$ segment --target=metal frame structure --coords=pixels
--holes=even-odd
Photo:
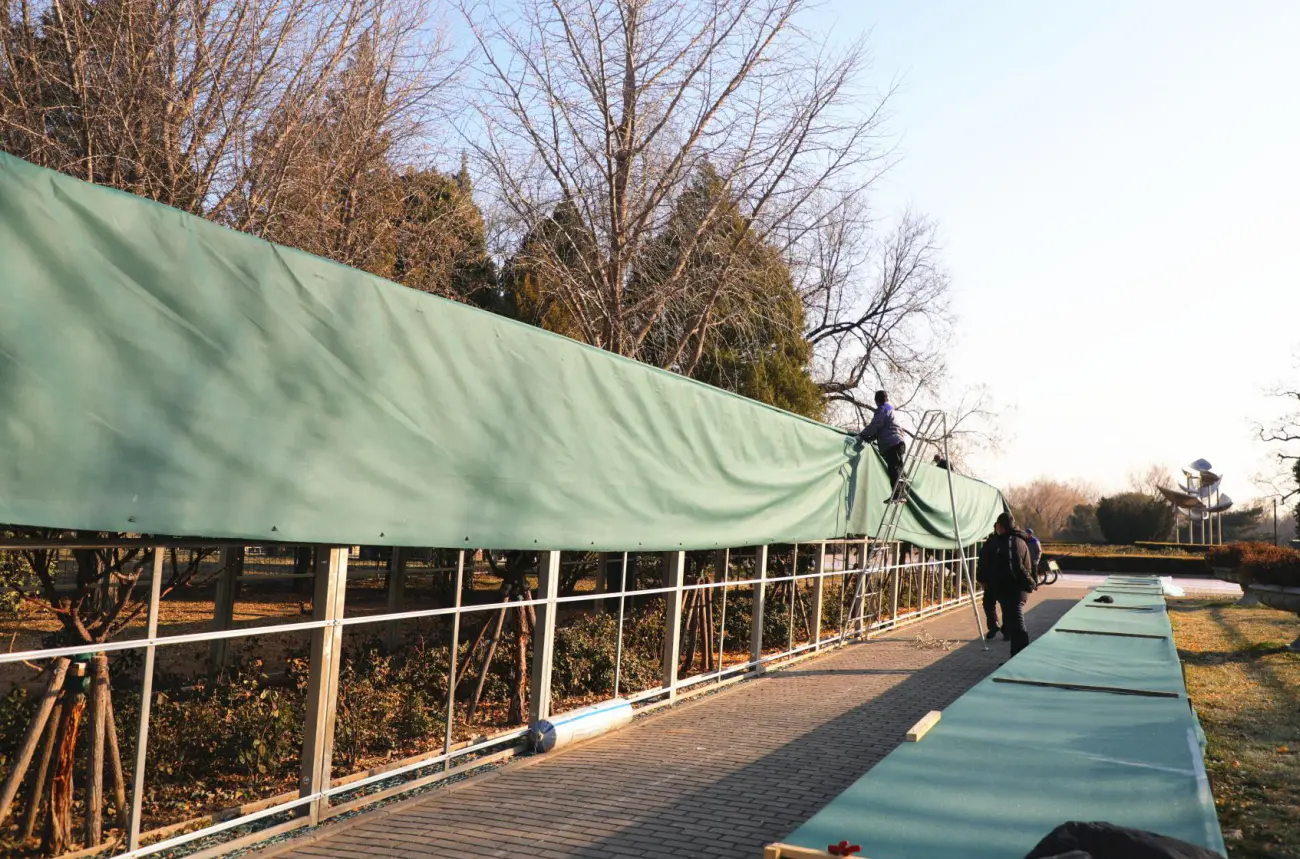
[[[537,613],[529,687],[530,721],[552,716],[551,681],[558,615],[563,607],[590,604],[597,608],[618,600],[618,635],[613,695],[643,707],[672,701],[684,692],[723,682],[921,620],[975,598],[968,566],[975,561],[974,545],[961,552],[942,552],[918,561],[869,569],[866,560],[876,541],[861,539],[798,544],[790,548],[796,560],[788,575],[770,576],[768,546],[753,547],[753,574],[732,579],[733,551],[719,549],[714,560],[718,581],[685,582],[686,552],[659,553],[665,575],[663,587],[627,588],[628,554],[622,554],[620,587],[561,597],[558,592],[561,552],[540,552],[537,596],[529,600],[462,605],[466,550],[457,550],[455,606],[350,617],[345,615],[349,549],[341,546],[318,547],[311,620],[238,629],[216,617],[209,631],[172,635],[158,633],[165,547],[242,547],[235,541],[128,541],[134,546],[153,546],[150,564],[148,612],[144,638],[0,654],[0,664],[49,660],[59,657],[132,650],[143,652],[142,692],[126,844],[106,845],[104,855],[136,858],[172,849],[289,812],[296,818],[239,839],[241,843],[321,821],[349,808],[438,779],[475,764],[481,756],[522,746],[527,727],[509,730],[468,745],[454,747],[455,687],[450,682],[442,753],[422,755],[365,776],[333,777],[332,755],[344,630],[369,626],[389,637],[399,621],[441,617],[452,618],[451,666],[460,650],[463,617],[507,608],[534,607]],[[230,640],[308,632],[311,642],[306,721],[298,795],[231,819],[143,844],[150,834],[141,830],[144,782],[157,648],[188,643],[227,644]],[[658,596],[666,600],[661,681],[658,687],[621,696],[627,599]],[[680,678],[682,604],[690,591],[722,589],[717,670]],[[762,634],[767,592],[784,583],[810,591],[811,639],[796,643],[793,630],[779,649],[764,648]],[[749,587],[753,596],[748,659],[727,665],[726,594]],[[821,625],[829,581],[838,583],[841,621],[833,633]],[[338,806],[331,800],[404,777],[412,780]],[[873,612],[864,598],[845,605],[850,579],[880,597]],[[68,544],[14,540],[0,543],[0,550],[66,548]],[[218,585],[217,611],[231,607],[238,575]],[[601,558],[597,581],[607,586],[606,573],[619,566],[616,556]],[[898,605],[903,577],[915,577],[908,605]],[[799,553],[812,553],[811,572],[799,572]],[[401,576],[392,576],[389,587],[402,588]],[[127,542],[119,540],[92,544],[97,548]],[[892,590],[888,613],[880,604]],[[392,569],[402,566],[397,552]],[[233,841],[212,849],[231,849]],[[888,553],[898,558],[897,544]]]

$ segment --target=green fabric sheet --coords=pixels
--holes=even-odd
[[[961,543],[968,546],[982,541],[991,533],[997,516],[1008,509],[1000,492],[988,484],[956,474],[952,475],[953,499],[949,494],[949,471],[922,463],[913,479],[908,503],[901,512],[895,534],[896,538],[922,547],[936,549],[955,548],[952,510],[955,503]],[[870,456],[863,456],[857,468],[852,510],[850,518],[850,533],[875,536],[885,516],[891,491],[883,458],[872,447]]]
[[[1056,625],[1057,630],[1067,629],[1101,633],[1124,633],[1170,637],[1172,632],[1167,613],[1157,607],[1146,610],[1134,611],[1125,610],[1109,611],[1092,609],[1081,603],[1066,613]]]
[[[862,456],[839,430],[554,335],[212,224],[198,217],[0,155],[0,522],[35,526],[292,542],[628,551],[712,548],[873,535],[868,475],[885,472],[874,449]],[[954,548],[947,488],[926,465],[904,537],[929,548]],[[988,531],[1003,502],[996,488],[957,476],[958,523],[967,542]],[[851,506],[860,486],[863,507]]]
[[[993,673],[994,678],[1023,682],[1069,684],[1186,696],[1186,692],[1176,648],[1171,638],[1154,639],[1066,633],[1053,630],[1034,640],[1030,646]]]
[[[1056,826],[1071,820],[1104,821],[1172,836],[1226,854],[1203,762],[1205,737],[1187,699],[1143,696],[999,682],[997,677],[1057,680],[1068,683],[1182,691],[1181,667],[1171,638],[1148,640],[1061,632],[1086,605],[1081,602],[1028,648],[944,710],[940,722],[918,743],[904,743],[782,842],[822,850],[844,839],[859,844],[871,859],[1014,859],[1027,853]],[[1158,621],[1169,631],[1165,611],[1115,612]]]
[[[1033,732],[1039,727],[1030,721],[1022,726],[1024,733],[972,740],[959,729],[970,721],[945,718],[920,743],[906,743],[782,842],[821,850],[844,839],[863,845],[862,855],[877,859],[1018,859],[1058,825],[1070,820],[1102,820],[1168,835],[1223,852],[1223,846],[1208,785],[1193,758],[1194,742],[1189,744],[1190,723],[1185,702],[1171,702],[1183,715],[1170,710],[1149,726],[1139,724],[1132,742],[1112,743],[1139,752],[1137,738],[1163,730],[1170,735],[1164,747],[1171,756],[1155,764],[1138,756],[1133,761],[1077,749],[1038,745]],[[1121,709],[1106,701],[1091,707],[1080,704],[1078,692],[1034,689],[1044,701],[1056,699],[1058,705],[1037,710],[1068,721],[1069,728],[1086,741],[1090,736],[1084,717],[1111,710],[1107,730],[1112,739],[1121,713],[1140,719],[1127,696],[1107,696],[1125,704]],[[988,716],[1004,714],[1010,708],[995,708]],[[1071,706],[1078,707],[1078,718],[1070,716]]]

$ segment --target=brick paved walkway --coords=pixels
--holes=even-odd
[[[898,745],[907,729],[929,710],[944,708],[1008,657],[1006,642],[996,641],[987,654],[974,639],[970,610],[958,610],[897,632],[896,636],[851,646],[653,716],[626,729],[563,752],[526,759],[485,776],[383,808],[267,851],[285,859],[409,857],[536,857],[540,859],[634,857],[758,859],[762,846],[788,834]],[[1057,587],[1034,596],[1028,616],[1031,635],[1046,631],[1083,593]],[[916,636],[924,629],[932,637],[956,642],[952,650],[921,646]]]

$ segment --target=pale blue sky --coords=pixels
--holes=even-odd
[[[1249,478],[1269,465],[1267,449],[1254,440],[1252,425],[1276,412],[1278,403],[1263,392],[1289,375],[1300,382],[1292,357],[1300,343],[1300,98],[1300,2],[958,2],[859,2],[835,0],[818,15],[839,37],[872,30],[873,76],[880,84],[902,77],[892,121],[904,160],[884,179],[876,202],[881,216],[910,204],[940,221],[961,323],[950,361],[961,383],[985,383],[1002,409],[1003,449],[974,459],[974,469],[1001,486],[1043,475],[1090,480],[1104,490],[1122,487],[1129,471],[1157,463],[1173,467],[1202,456],[1226,473],[1225,490],[1241,500],[1257,493]]]

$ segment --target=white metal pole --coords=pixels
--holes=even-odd
[[[750,661],[761,670],[765,600],[766,593],[763,581],[767,578],[769,546],[765,544],[758,547],[756,551],[754,577],[757,581],[752,587],[751,644]]]
[[[675,698],[677,694],[678,666],[681,636],[683,593],[685,566],[685,551],[667,552],[663,557],[665,586],[673,588],[665,594],[665,621],[661,667],[662,685],[668,690],[670,699]]]
[[[453,615],[453,632],[450,651],[447,708],[445,728],[444,760],[444,771],[449,771],[451,767],[451,749],[453,741],[455,714],[455,705],[458,646],[462,599],[465,550],[459,550],[455,589],[455,606],[457,610]],[[401,636],[395,636],[398,641]]]
[[[975,599],[975,590],[966,561],[963,541],[961,537],[958,521],[955,500],[955,491],[950,468],[946,472],[953,522],[955,543],[961,548],[962,566],[962,575],[966,580],[970,594],[972,610],[975,617],[977,629],[985,651],[989,650],[978,603]],[[950,462],[946,414],[942,417],[944,458]]]
[[[152,696],[152,685],[156,651],[156,645],[152,643],[157,633],[162,574],[165,550],[161,547],[155,547],[147,619],[147,637],[151,643],[146,646],[143,672],[139,722],[136,750],[136,758],[132,789],[132,803],[128,833],[128,851],[135,851],[139,846],[142,812],[143,793]]]
[[[623,633],[624,611],[627,582],[628,552],[623,553],[620,581],[618,611],[618,627],[616,649],[616,670],[614,683],[613,698],[619,698],[621,674],[621,664],[623,644]]]
[[[728,590],[726,585],[729,575],[729,548],[718,551],[715,555],[715,567],[721,567],[722,595],[720,610],[719,641],[717,653],[717,674],[720,680],[724,667],[724,663],[726,632],[725,628]],[[720,570],[715,569],[715,578]]]

